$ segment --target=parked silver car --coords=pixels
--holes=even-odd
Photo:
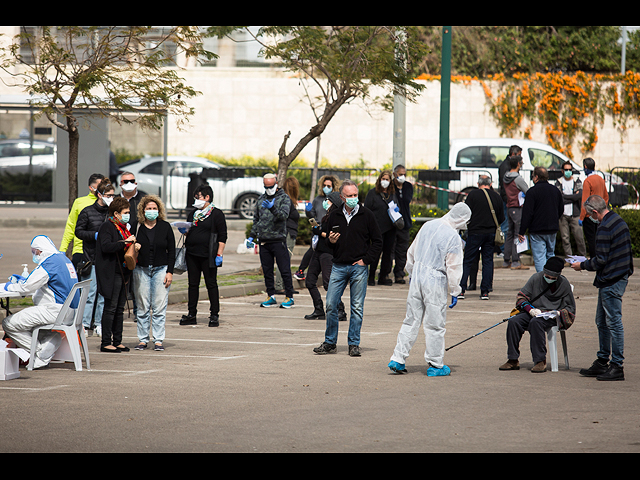
[[[195,175],[207,177],[208,184],[212,187],[214,194],[213,204],[226,213],[238,214],[243,218],[252,220],[258,196],[264,192],[263,181],[261,177],[245,177],[240,175],[236,169],[226,167],[200,157],[182,156],[168,156],[167,196],[167,208],[181,210],[191,207],[194,198],[189,198],[189,183]],[[160,195],[163,183],[162,169],[163,157],[145,157],[118,165],[120,171],[129,171],[135,175],[139,190],[151,194]],[[203,176],[203,168],[207,170]],[[116,180],[119,185],[119,175]]]
[[[56,145],[50,142],[35,140],[33,142],[33,149],[30,156],[31,143],[29,139],[6,139],[0,141],[0,173],[9,173],[13,174],[22,173],[29,173],[30,160],[33,175],[40,175],[56,168]]]

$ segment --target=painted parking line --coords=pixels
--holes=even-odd
[[[56,389],[68,387],[68,385],[55,385],[57,386],[41,387],[0,387],[0,390],[15,390],[32,391],[36,391],[40,392],[50,390],[54,390]]]
[[[228,340],[206,339],[181,339],[171,338],[167,340],[169,340],[172,342],[194,342],[217,343],[226,343],[243,344],[266,345],[289,346],[306,346],[315,345],[315,343],[297,343],[275,342],[246,341],[236,340]],[[124,337],[128,339],[133,339],[137,340],[137,337]],[[125,352],[121,352],[120,355],[121,355]]]

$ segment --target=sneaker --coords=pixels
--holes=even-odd
[[[511,263],[509,262],[503,262],[502,267],[503,268],[511,268]]]
[[[489,293],[487,292],[482,292],[480,296],[480,299],[483,300],[489,300]]]
[[[156,343],[154,346],[154,350],[157,351],[164,351],[164,348],[162,344],[160,344]]]
[[[427,372],[427,376],[431,377],[440,376],[446,376],[450,375],[450,369],[447,365],[443,365],[443,367],[439,368],[431,366],[428,368]]]
[[[261,307],[272,307],[277,306],[277,302],[276,301],[275,296],[269,296],[265,301],[260,304]]]
[[[95,334],[96,336],[101,337],[101,325],[95,326],[95,330],[94,328]]]
[[[146,349],[147,348],[147,344],[145,343],[138,343],[140,344],[136,345],[135,350],[137,350],[141,351]]]
[[[354,357],[360,357],[361,355],[360,349],[358,345],[349,345],[349,356]]]
[[[293,278],[297,280],[305,280],[306,277],[304,271],[301,269],[300,269],[293,274]]]
[[[465,291],[462,291],[457,297],[457,299],[465,299]]]
[[[597,376],[596,379],[600,381],[625,381],[623,366],[618,365],[615,363],[611,362],[606,372]]]
[[[597,358],[588,369],[581,369],[579,372],[580,375],[588,377],[596,377],[599,375],[605,374],[608,371],[609,365],[608,361]]]
[[[529,270],[530,268],[530,267],[520,264],[516,266],[511,265],[510,269],[515,270]]]
[[[294,302],[293,298],[286,297],[284,302],[281,303],[280,308],[290,308],[294,306]]]
[[[404,364],[400,364],[400,363],[394,361],[390,361],[388,365],[389,368],[394,372],[399,374],[403,374],[407,373],[407,371]]]
[[[321,355],[328,354],[334,354],[337,352],[337,348],[335,344],[329,344],[325,342],[323,342],[320,346],[313,349],[314,353]]]

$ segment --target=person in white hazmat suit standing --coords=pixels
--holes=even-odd
[[[2,323],[6,335],[14,341],[17,346],[31,352],[32,331],[37,327],[55,323],[58,315],[73,286],[77,281],[77,275],[73,265],[66,255],[57,249],[49,237],[42,235],[34,237],[31,243],[32,259],[37,266],[26,279],[13,283],[0,284],[0,289],[27,295],[32,294],[34,306],[26,308],[5,318]],[[44,331],[40,333],[34,364],[34,368],[38,368],[48,365],[61,343],[60,333],[51,331]],[[79,295],[71,302],[71,307],[76,308],[79,299]]]
[[[457,302],[457,297],[461,292],[460,282],[463,270],[463,244],[458,231],[464,229],[471,218],[471,209],[464,203],[456,203],[448,213],[441,218],[425,223],[416,236],[407,253],[406,269],[410,276],[410,285],[407,300],[406,315],[397,338],[397,344],[388,367],[396,373],[406,373],[405,363],[411,349],[416,342],[421,323],[425,332],[426,342],[425,359],[429,366],[427,376],[444,376],[450,374],[450,368],[444,364],[446,311],[449,293],[452,298],[449,308],[453,308]]]

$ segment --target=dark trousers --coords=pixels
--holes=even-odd
[[[123,317],[124,307],[127,299],[127,295],[122,275],[119,271],[113,275],[112,284],[112,294],[110,299],[105,298],[103,313],[101,321],[102,329],[101,346],[108,346],[110,345],[117,346],[122,343],[123,323]]]
[[[596,255],[596,236],[597,224],[588,218],[586,216],[582,225],[584,236],[585,241],[589,258],[594,258]]]
[[[557,325],[556,319],[547,319],[532,317],[525,311],[509,318],[506,333],[508,360],[518,360],[520,355],[519,344],[521,339],[525,331],[529,331],[530,337],[530,346],[533,362],[537,363],[541,361],[545,361],[547,352],[546,343],[546,332],[552,327]]]
[[[314,251],[310,261],[305,281],[305,287],[307,288],[315,306],[322,304],[322,298],[317,286],[319,274],[322,273],[323,285],[325,291],[327,291],[333,263],[333,256],[329,253],[320,253]]]
[[[493,260],[493,254],[495,242],[495,234],[484,234],[480,235],[472,234],[467,236],[464,254],[463,273],[460,285],[464,291],[467,287],[467,281],[475,266],[476,276],[479,256],[481,252],[482,258],[482,280],[480,288],[481,292],[488,292],[492,291],[492,286],[494,269]],[[471,283],[476,283],[475,280]]]
[[[402,279],[405,275],[405,269],[407,258],[407,252],[410,242],[410,229],[404,229],[402,230],[397,230],[396,234],[394,252],[394,258],[395,264],[393,270],[395,280],[396,279]]]
[[[397,229],[395,227],[382,234],[383,245],[381,255],[372,262],[369,267],[369,273],[368,278],[370,282],[373,282],[375,278],[375,273],[378,266],[378,262],[380,261],[380,271],[378,277],[378,282],[382,279],[386,279],[391,272],[392,268],[392,262],[391,257],[393,252]]]
[[[285,242],[270,242],[261,244],[260,243],[259,254],[264,276],[266,289],[269,297],[275,295],[274,259],[282,276],[286,297],[293,298],[293,287],[290,260],[290,255]]]
[[[204,275],[205,285],[207,289],[210,303],[210,315],[218,315],[220,310],[219,297],[219,291],[217,283],[217,267],[209,267],[209,258],[191,255],[187,252],[186,259],[188,278],[188,314],[191,316],[197,316],[197,305],[199,298],[199,289],[201,274]]]
[[[308,247],[310,248],[306,251],[300,264],[298,270],[305,271],[309,266],[314,253],[315,252],[312,247]]]

